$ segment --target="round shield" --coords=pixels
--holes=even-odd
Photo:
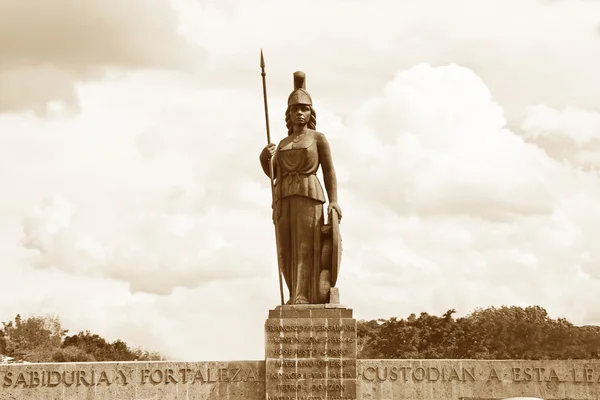
[[[331,280],[331,286],[334,287],[337,281],[339,271],[340,267],[342,250],[342,242],[339,227],[339,221],[337,211],[336,213],[333,209],[330,216],[331,231],[332,237],[332,249]]]

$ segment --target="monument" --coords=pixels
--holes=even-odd
[[[317,119],[311,96],[306,89],[306,75],[299,70],[293,74],[294,87],[289,96],[285,117],[287,136],[276,146],[270,140],[264,58],[261,50],[261,64],[268,144],[262,151],[259,158],[263,171],[271,179],[273,220],[275,228],[277,257],[279,270],[281,305],[270,311],[265,326],[265,356],[266,398],[280,400],[303,399],[356,399],[356,365],[357,349],[356,320],[352,318],[352,310],[339,305],[339,294],[335,287],[341,260],[341,238],[339,229],[342,213],[338,203],[337,182],[331,149],[324,134],[316,130]],[[321,166],[328,202],[326,225],[324,212],[325,194],[316,174]],[[281,280],[283,275],[289,294],[289,300],[284,303]]]
[[[311,97],[306,88],[306,75],[299,71],[293,74],[293,90],[289,96],[285,118],[288,135],[276,145],[271,143],[267,102],[264,58],[261,51],[261,64],[267,135],[267,143],[259,157],[262,169],[270,179],[272,192],[272,217],[274,226],[281,304],[269,310],[265,323],[265,358],[259,361],[203,362],[126,362],[27,364],[0,365],[0,400],[53,400],[100,399],[139,400],[392,400],[499,400],[511,398],[532,398],[550,400],[600,400],[600,360],[554,361],[496,360],[358,360],[357,325],[352,309],[342,306],[336,285],[341,261],[340,223],[342,214],[338,201],[337,183],[332,153],[325,135],[316,130],[316,116]],[[323,171],[324,191],[316,175],[319,168]],[[284,300],[283,281],[287,287],[288,301]],[[325,192],[329,201],[325,212]]]
[[[294,73],[294,89],[289,96],[285,119],[288,135],[276,146],[270,142],[270,133],[267,101],[264,58],[261,50],[261,63],[268,144],[259,155],[260,162],[263,170],[271,181],[273,218],[275,229],[277,256],[279,271],[281,301],[283,306],[284,300],[281,279],[283,274],[289,293],[288,305],[330,303],[331,289],[335,286],[341,259],[341,238],[338,225],[342,215],[338,202],[337,179],[329,143],[324,135],[316,130],[316,114],[311,97],[306,88],[306,75],[300,71]],[[321,166],[329,204],[327,210],[329,223],[325,226],[323,207],[326,197],[316,174]]]

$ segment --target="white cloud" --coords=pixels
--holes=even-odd
[[[544,214],[552,212],[555,200],[551,192],[551,174],[558,169],[537,147],[526,144],[506,128],[502,110],[492,99],[488,90],[481,80],[468,69],[452,65],[438,68],[421,65],[399,74],[387,85],[382,96],[368,102],[355,113],[349,121],[350,128],[345,143],[356,150],[348,153],[350,158],[358,156],[362,163],[345,163],[354,166],[352,186],[364,193],[371,193],[381,202],[401,212],[416,213],[422,215],[459,214],[496,219],[508,218],[515,214]],[[372,142],[377,143],[377,151],[362,153],[362,137],[369,134]]]
[[[568,105],[585,108],[600,108],[600,81],[595,77],[600,66],[598,31],[600,3],[582,0],[557,2],[537,0],[465,0],[450,2],[426,0],[417,3],[380,0],[375,2],[306,0],[301,8],[293,3],[273,0],[255,1],[251,6],[239,0],[224,2],[177,0],[175,4],[183,11],[180,30],[211,52],[210,68],[213,74],[221,77],[235,86],[256,90],[253,84],[258,70],[258,48],[264,48],[268,77],[274,88],[288,89],[291,84],[291,72],[300,69],[307,72],[309,88],[320,89],[314,94],[334,112],[347,114],[367,98],[377,95],[382,87],[397,72],[421,63],[437,66],[455,63],[470,68],[486,82],[496,100],[505,108],[509,121],[517,126],[529,106],[542,103],[561,108]]]
[[[524,137],[544,149],[547,154],[558,161],[565,161],[585,169],[600,169],[600,112],[569,107],[559,110],[543,105],[538,105],[530,109],[521,126]]]
[[[35,268],[54,268],[77,275],[99,276],[127,282],[132,292],[139,291],[167,295],[176,287],[194,288],[215,280],[247,279],[265,274],[264,257],[246,245],[240,235],[226,232],[231,217],[208,212],[195,215],[181,214],[139,213],[127,226],[129,240],[112,245],[100,242],[86,233],[72,216],[69,205],[57,198],[49,199],[40,207],[24,218],[23,226],[24,234],[22,245],[38,254],[32,262]],[[248,222],[256,218],[242,214]]]
[[[354,207],[345,214],[345,232],[357,235],[348,246],[354,246],[346,257],[346,268],[351,264],[354,282],[341,280],[348,287],[346,304],[360,304],[366,315],[405,309],[400,315],[416,310],[440,313],[451,307],[466,311],[476,307],[503,304],[541,304],[557,315],[570,315],[577,323],[594,317],[581,311],[580,298],[597,299],[593,292],[582,294],[579,288],[598,287],[598,281],[590,281],[586,273],[598,276],[598,257],[593,238],[598,234],[599,215],[591,204],[600,194],[600,180],[598,176],[555,161],[533,144],[529,144],[506,128],[501,109],[491,98],[482,81],[469,70],[455,66],[436,68],[418,66],[400,73],[386,86],[381,96],[367,102],[348,119],[345,137],[332,145],[334,149],[342,149],[342,164],[349,168],[351,193],[367,202],[372,210]],[[365,289],[377,294],[377,302],[365,304]],[[360,210],[357,230],[353,230],[353,210]],[[378,204],[387,207],[388,215],[373,211]],[[590,126],[584,117],[579,126]]]
[[[3,61],[0,67],[0,112],[31,111],[44,116],[50,102],[58,102],[69,108],[77,108],[78,104],[75,87],[78,82],[101,79],[106,75],[106,68],[133,69],[161,68],[191,70],[201,54],[197,48],[178,35],[178,18],[167,0],[147,2],[137,0],[126,2],[112,0],[86,1],[84,5],[68,0],[58,0],[51,2],[34,0],[26,2],[10,1],[0,3],[0,56]]]

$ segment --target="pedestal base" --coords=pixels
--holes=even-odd
[[[357,369],[356,365],[357,345],[356,321],[352,316],[352,310],[336,304],[313,304],[309,305],[291,305],[279,306],[269,312],[265,325],[266,350],[265,385],[267,400],[355,400],[357,396],[356,383]]]

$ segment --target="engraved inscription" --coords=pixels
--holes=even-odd
[[[141,369],[136,371],[116,370],[79,370],[63,371],[49,370],[14,372],[9,370],[4,372],[0,370],[0,388],[22,388],[53,387],[62,386],[66,387],[77,386],[109,386],[114,384],[127,385],[133,382],[144,385],[166,385],[182,383],[195,383],[200,384],[228,382],[257,382],[259,378],[258,368],[207,368],[201,369],[195,369],[187,368],[181,369],[163,368]]]
[[[384,367],[376,366],[374,367],[367,367],[363,369],[361,375],[364,380],[369,381],[383,381],[387,380],[394,381],[399,380],[406,381],[410,380],[418,382],[426,380],[429,381],[449,381],[456,380],[460,381],[475,380],[475,372],[474,368],[464,368],[460,369],[454,368],[447,369],[434,367],[412,367],[402,366]]]
[[[331,325],[268,325],[265,327],[267,332],[300,332],[304,331],[327,332],[337,332],[341,331],[354,332],[356,331],[356,327],[351,324],[333,324]]]
[[[129,378],[123,370],[111,371],[86,371],[82,370],[64,371],[60,372],[55,370],[43,371],[31,371],[16,373],[9,371],[4,373],[1,380],[3,388],[28,388],[64,386],[68,387],[75,386],[88,386],[111,385],[115,383],[119,383],[126,386],[129,382]]]
[[[356,378],[356,374],[352,372],[345,372],[329,371],[326,373],[318,371],[312,371],[308,372],[269,373],[268,377],[272,379],[319,379],[323,378],[338,379],[352,379]]]
[[[359,374],[362,380],[369,382],[378,381],[391,381],[434,382],[438,381],[445,382],[455,381],[460,382],[486,381],[491,382],[509,381],[517,383],[522,382],[554,382],[559,383],[566,382],[582,384],[600,384],[600,370],[588,367],[572,368],[560,370],[550,367],[516,366],[500,368],[490,367],[486,368],[464,367],[414,367],[402,365],[386,366],[373,365],[362,368]]]
[[[355,342],[355,338],[351,337],[313,337],[315,336],[297,338],[299,337],[290,337],[270,336],[266,338],[270,342],[280,344],[301,344],[324,343],[351,343]]]
[[[277,367],[288,367],[292,368],[299,367],[313,367],[324,368],[328,366],[331,367],[340,367],[350,365],[355,365],[355,362],[350,360],[331,359],[329,360],[316,359],[314,360],[277,360],[273,363]]]
[[[276,389],[282,392],[297,391],[313,392],[326,391],[345,391],[346,389],[345,385],[337,383],[318,384],[302,383],[303,384],[297,383],[299,384],[277,384]]]
[[[278,400],[324,400],[325,398],[326,397],[316,396],[271,396],[268,398]],[[330,400],[354,400],[357,398],[355,397],[332,396],[327,395],[327,399]]]
[[[350,350],[346,349],[321,349],[299,348],[278,348],[272,350],[271,355],[274,356],[302,357],[334,356],[344,356],[350,354]]]
[[[289,400],[356,400],[356,353],[356,321],[352,319],[326,318],[287,318],[268,320],[265,326],[266,333],[266,390],[268,399]]]

